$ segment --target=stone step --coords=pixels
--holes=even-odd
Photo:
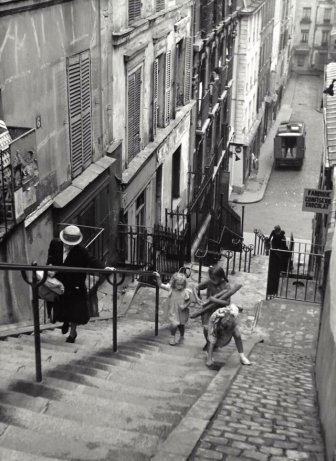
[[[48,381],[48,385],[39,383],[30,383],[22,380],[14,382],[8,382],[7,387],[8,391],[13,391],[13,392],[32,397],[41,397],[45,399],[66,402],[70,400],[79,405],[93,406],[109,412],[110,414],[118,412],[145,412],[148,419],[152,419],[157,417],[172,421],[176,420],[189,406],[189,403],[179,404],[175,403],[172,409],[166,408],[165,404],[171,406],[169,402],[164,401],[158,402],[158,398],[152,397],[143,398],[139,399],[139,395],[125,395],[124,391],[118,393],[112,392],[101,394],[102,391],[89,393],[90,388],[86,388],[83,386],[78,386],[68,390],[61,389],[57,387],[53,387]]]
[[[66,419],[43,413],[37,414],[27,409],[16,407],[0,403],[0,422],[9,425],[0,437],[0,445],[4,447],[39,455],[57,457],[68,459],[71,452],[72,459],[114,459],[110,450],[125,449],[132,446],[137,447],[135,451],[141,455],[150,455],[155,449],[159,440],[158,436],[132,431],[127,431],[115,428],[91,425],[91,420],[84,418],[80,421]],[[32,439],[29,444],[29,435]],[[15,446],[15,437],[17,438]]]
[[[0,461],[63,461],[59,458],[52,457],[39,456],[35,454],[32,455],[25,452],[19,451],[15,449],[9,449],[2,447],[0,447]]]
[[[158,411],[154,414],[150,414],[150,411],[144,407],[138,407],[130,405],[126,402],[114,403],[114,408],[110,405],[106,405],[106,412],[102,411],[102,406],[95,404],[91,405],[82,398],[76,396],[75,394],[61,401],[52,400],[42,397],[34,397],[13,391],[0,391],[0,403],[26,409],[37,413],[42,412],[49,415],[81,422],[84,418],[90,420],[90,424],[98,426],[118,428],[128,430],[136,430],[137,428],[134,424],[134,418],[138,418],[142,421],[141,432],[153,435],[160,435],[168,430],[174,422],[179,419],[177,415],[166,412],[162,414]],[[131,413],[133,418],[128,417]],[[163,423],[163,416],[165,419]]]

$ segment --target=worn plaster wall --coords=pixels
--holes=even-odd
[[[336,456],[336,352],[336,289],[335,285],[336,275],[336,233],[334,233],[332,244],[328,251],[330,257],[330,261],[327,285],[322,310],[316,364],[316,379],[321,420],[325,438],[327,455],[326,461],[334,461]]]
[[[4,117],[8,125],[16,126],[35,127],[36,117],[40,114],[42,126],[37,131],[37,153],[41,185],[44,189],[45,196],[54,192],[71,179],[70,169],[68,103],[66,68],[66,58],[83,51],[91,49],[92,116],[93,120],[93,143],[95,160],[101,153],[99,54],[99,28],[97,0],[73,0],[73,1],[31,11],[2,17],[0,23],[0,78]]]

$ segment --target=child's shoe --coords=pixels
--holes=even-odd
[[[169,340],[169,345],[173,346],[177,345],[176,344],[175,336],[171,336]]]
[[[244,354],[240,355],[240,361],[242,365],[251,365],[251,363],[248,358],[244,355],[242,355]]]
[[[180,336],[178,342],[179,344],[183,344],[184,342],[184,336]]]

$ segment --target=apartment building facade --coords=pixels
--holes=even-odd
[[[185,209],[187,205],[188,177],[188,167],[195,129],[192,119],[192,110],[195,104],[191,99],[192,41],[192,27],[193,17],[192,2],[172,0],[152,1],[129,0],[109,3],[108,22],[112,40],[107,56],[107,68],[113,70],[108,83],[110,88],[109,103],[111,108],[110,123],[116,143],[120,139],[122,170],[121,182],[122,194],[122,222],[130,226],[144,226],[149,228],[164,221],[165,210]]]
[[[102,49],[100,1],[74,0],[66,2],[21,0],[0,5],[1,24],[0,31],[1,64],[0,73],[1,97],[1,118],[8,127],[10,137],[7,149],[1,151],[1,167],[0,260],[8,262],[45,263],[50,240],[59,233],[62,222],[81,225],[85,244],[92,241],[90,250],[103,261],[111,263],[114,258],[115,238],[119,216],[119,192],[118,179],[120,167],[117,158],[113,153],[112,139],[106,124],[109,107],[105,95],[101,62]],[[2,272],[0,274],[0,322],[7,323],[31,319],[30,293],[19,272]]]
[[[242,4],[238,1],[207,0],[196,1],[194,16],[194,49],[193,72],[193,97],[196,102],[196,136],[189,174],[190,184],[189,209],[191,216],[192,236],[199,232],[201,237],[210,223],[212,210],[214,214],[221,208],[221,213],[225,213],[223,209],[229,198],[230,178],[230,166],[229,147],[234,130],[231,121],[232,97],[232,89],[234,77],[234,58],[233,54],[237,33],[238,13]],[[199,243],[199,238],[195,238],[195,246]]]
[[[244,189],[244,185],[249,175],[252,163],[251,164],[252,153],[257,156],[260,140],[260,119],[258,119],[259,98],[261,98],[261,93],[258,91],[260,78],[259,72],[261,61],[261,53],[263,20],[262,9],[264,2],[256,1],[250,1],[241,11],[239,16],[238,35],[238,42],[235,51],[235,58],[237,62],[237,69],[236,78],[233,85],[233,92],[232,103],[235,107],[233,124],[234,128],[234,137],[231,145],[231,149],[233,156],[237,161],[232,162],[232,181],[233,191],[240,192]]]
[[[289,75],[292,49],[292,38],[294,30],[294,23],[295,5],[294,0],[275,0],[274,18],[273,41],[272,51],[271,72],[271,82],[270,86],[271,96],[274,102],[273,107],[273,118],[275,118],[281,104],[283,92]]]
[[[333,29],[335,22],[335,4],[332,0],[328,1],[314,0],[298,0],[296,3],[295,24],[294,43],[292,67],[295,72],[309,72],[313,71],[322,72],[326,64],[334,59],[336,50],[335,33]]]

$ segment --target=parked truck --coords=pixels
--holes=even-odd
[[[293,167],[297,167],[301,168],[305,157],[305,140],[306,132],[304,123],[297,121],[290,121],[288,122],[282,122],[279,126],[274,141],[274,156],[275,168],[282,166]]]

